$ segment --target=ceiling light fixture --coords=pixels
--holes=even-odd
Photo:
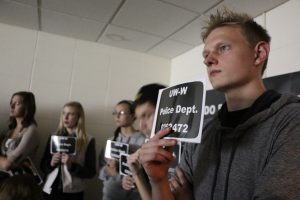
[[[126,40],[124,36],[117,34],[112,33],[110,34],[106,34],[106,37],[111,40],[114,41],[125,41]]]

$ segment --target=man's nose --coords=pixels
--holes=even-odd
[[[217,64],[217,60],[216,53],[212,52],[210,52],[206,57],[204,60],[204,64],[208,67],[212,66],[213,64]]]

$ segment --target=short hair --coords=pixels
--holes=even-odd
[[[152,104],[155,108],[156,107],[158,95],[159,94],[159,90],[164,88],[167,87],[161,84],[155,83],[151,83],[153,84],[148,84],[141,87],[138,92],[135,99],[135,102],[137,106],[143,104],[147,102]]]
[[[251,48],[254,48],[257,43],[261,41],[267,42],[269,44],[271,40],[271,38],[266,29],[264,28],[260,25],[255,22],[252,17],[247,14],[243,13],[237,13],[229,10],[226,8],[222,8],[224,9],[218,10],[215,14],[211,14],[208,23],[207,21],[207,26],[203,27],[201,37],[202,35],[203,42],[206,42],[205,41],[211,32],[215,29],[219,27],[226,26],[238,26],[241,30],[242,35],[244,35]],[[268,59],[266,60],[263,66],[262,70],[262,74],[263,74],[266,68]]]
[[[35,117],[36,108],[35,97],[33,93],[28,91],[21,91],[14,93],[11,98],[10,102],[10,104],[14,96],[21,96],[23,104],[24,104],[24,114],[23,118],[22,123],[23,128],[25,128],[32,124],[32,123],[36,125],[37,125],[36,121],[34,115]],[[9,122],[9,128],[10,130],[15,128],[17,124],[16,121],[17,120],[13,117],[10,117]]]

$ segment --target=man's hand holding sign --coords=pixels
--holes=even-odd
[[[179,141],[185,142],[200,143],[201,139],[202,124],[203,122],[205,95],[204,84],[200,81],[191,82],[185,83],[164,89],[160,91],[158,99],[158,106],[156,109],[155,117],[151,137],[153,137],[159,130],[170,127],[174,131],[170,134],[166,136],[169,138],[175,138]]]
[[[203,114],[205,98],[205,88],[204,81],[198,81],[181,84],[161,90],[160,91],[155,116],[151,137],[148,143],[144,144],[140,150],[140,161],[149,177],[152,189],[156,191],[170,191],[169,193],[163,192],[156,193],[164,194],[164,196],[154,196],[157,194],[153,194],[152,199],[174,199],[172,192],[185,195],[189,193],[186,186],[187,182],[180,168],[177,168],[176,173],[176,177],[169,186],[169,180],[167,175],[170,167],[176,159],[174,156],[174,149],[175,145],[181,142],[185,142],[200,143],[202,134]],[[173,192],[167,189],[171,186]]]

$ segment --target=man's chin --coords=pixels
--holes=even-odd
[[[219,92],[223,92],[223,93],[227,91],[229,87],[225,85],[218,84],[214,84],[213,86],[212,84],[213,89],[219,91]]]

